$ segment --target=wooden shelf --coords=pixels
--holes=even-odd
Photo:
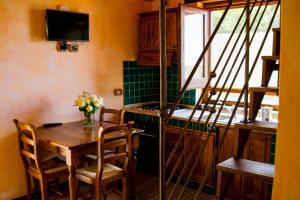
[[[243,176],[253,177],[260,178],[272,181],[274,177],[274,165],[259,162],[243,159],[239,159],[237,160],[233,158],[229,158],[229,159],[217,165],[217,170],[218,170],[234,174],[239,174]]]
[[[246,123],[248,124],[241,123],[237,123],[235,124],[235,128],[249,130],[254,130],[266,132],[271,134],[275,134],[277,131],[277,129],[278,123],[274,122],[268,122],[258,121],[254,121],[256,122]]]

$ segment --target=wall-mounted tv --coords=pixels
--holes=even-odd
[[[54,41],[89,41],[89,15],[85,13],[81,13],[65,11],[57,10],[46,9],[46,32],[47,40]]]

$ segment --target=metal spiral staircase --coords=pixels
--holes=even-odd
[[[180,173],[177,173],[176,181],[174,181],[174,175],[178,170],[178,166],[184,156],[182,151],[180,154],[170,173],[166,176],[166,168],[170,168],[170,164],[185,135],[195,133],[203,122],[210,127],[214,127],[218,121],[223,108],[237,78],[241,73],[242,66],[245,66],[245,81],[228,122],[225,126],[225,130],[210,160],[209,165],[193,199],[200,199],[200,194],[204,187],[211,168],[215,165],[218,154],[223,145],[224,140],[232,123],[243,97],[244,115],[244,121],[234,124],[236,132],[234,147],[234,157],[227,160],[221,163],[217,164],[218,176],[216,195],[218,199],[224,199],[235,174],[259,178],[272,181],[274,176],[274,166],[268,164],[242,159],[242,155],[246,144],[252,131],[257,130],[264,132],[266,134],[276,134],[277,124],[264,122],[255,121],[263,99],[266,93],[270,92],[274,92],[278,94],[278,88],[268,87],[273,71],[279,71],[280,28],[272,29],[272,25],[280,6],[280,0],[276,1],[272,0],[256,0],[252,3],[248,0],[238,20],[235,25],[227,42],[218,60],[217,64],[213,67],[206,85],[182,131],[171,153],[167,158],[165,155],[165,134],[166,126],[174,113],[198,68],[199,64],[202,62],[210,47],[228,12],[233,6],[234,0],[229,0],[228,5],[224,11],[222,16],[195,65],[190,75],[173,105],[169,113],[164,110],[166,106],[166,70],[165,53],[166,49],[165,44],[165,1],[161,1],[160,19],[161,43],[161,87],[160,142],[160,199],[182,199],[186,188],[190,181],[193,173],[213,132],[213,128],[208,129],[208,138],[203,142],[195,141]],[[268,26],[267,30],[259,47],[253,63],[250,66],[250,48],[267,8],[270,3],[277,5]],[[202,119],[205,112],[203,108],[200,115],[196,121],[196,125],[191,128],[194,116],[200,104],[204,102],[204,97],[207,92],[209,94],[204,106],[208,105],[213,96],[217,96],[210,110],[210,113],[206,120]],[[249,87],[249,81],[260,57],[263,63],[261,87]],[[273,52],[271,56],[265,56],[261,57],[261,53],[269,33],[273,30]],[[217,112],[215,111],[216,106],[220,99],[222,94],[226,94]],[[234,40],[234,35],[237,31],[241,24],[242,28],[232,46],[228,45]],[[234,59],[233,63],[229,65],[234,50],[238,49],[237,55]],[[216,89],[219,84],[223,85],[217,94]],[[216,80],[214,86],[210,86],[214,78]],[[226,60],[225,64],[221,65],[222,58]],[[202,135],[203,131],[198,131],[197,134]],[[224,57],[229,50],[228,58]],[[217,69],[221,69],[219,74],[217,74]],[[211,120],[213,114],[215,115],[214,120]],[[248,105],[248,96],[250,96],[250,100]],[[255,12],[254,7],[258,8]],[[253,31],[252,35],[249,31]],[[229,87],[225,88],[229,83]],[[241,46],[239,41],[242,41]]]

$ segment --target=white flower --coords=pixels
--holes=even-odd
[[[100,108],[103,104],[103,98],[99,97],[94,103],[95,107]]]
[[[99,97],[98,101],[100,105],[103,105],[104,101],[102,97]]]
[[[94,106],[98,108],[100,108],[101,105],[98,100],[94,102]]]
[[[92,103],[93,102],[97,101],[97,96],[96,95],[92,95],[91,98]]]
[[[90,112],[93,110],[93,107],[91,106],[87,106],[86,109],[89,113]]]

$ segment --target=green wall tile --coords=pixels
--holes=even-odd
[[[138,66],[135,61],[123,61],[123,70],[124,94],[124,104],[142,103],[152,101],[159,101],[160,93],[160,70],[158,66]],[[178,65],[173,65],[167,68],[167,97],[168,103],[173,103],[178,95],[179,94],[178,83]],[[195,90],[190,90],[185,92],[184,96],[181,102],[183,104],[195,105]]]

